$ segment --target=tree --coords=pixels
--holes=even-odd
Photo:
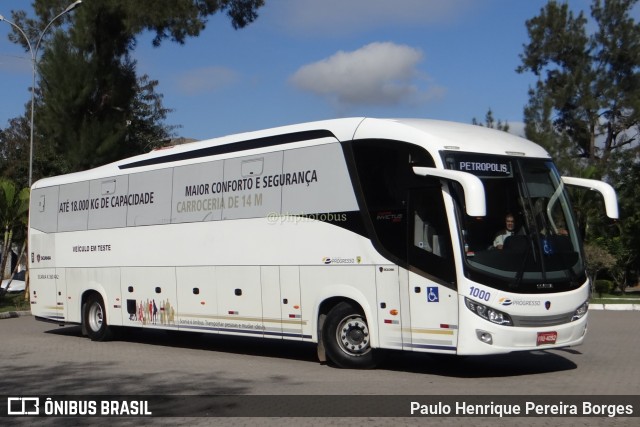
[[[539,15],[527,21],[526,25],[530,40],[524,47],[518,73],[531,72],[539,79],[529,93],[529,101],[524,111],[526,137],[542,144],[556,159],[562,173],[597,179],[606,179],[617,188],[622,209],[622,219],[615,227],[607,226],[603,220],[600,206],[590,194],[576,190],[573,194],[581,229],[590,233],[585,235],[587,241],[615,242],[615,248],[607,248],[618,259],[613,273],[620,285],[634,264],[638,267],[638,219],[633,217],[637,203],[629,200],[637,195],[630,194],[627,183],[633,176],[634,167],[638,166],[640,119],[640,27],[630,15],[639,0],[593,0],[590,10],[594,25],[589,25],[583,12],[573,13],[566,2],[549,1],[541,10]],[[587,28],[594,28],[593,32],[587,34]]]
[[[181,126],[166,126],[160,124],[165,120],[167,115],[171,110],[163,107],[162,102],[163,96],[155,91],[156,86],[160,83],[156,80],[149,80],[149,75],[144,75],[138,79],[136,94],[132,106],[133,113],[131,122],[127,122],[127,138],[130,138],[133,143],[138,145],[134,151],[141,152],[146,152],[152,149],[158,148],[166,143],[172,134],[172,131]]]
[[[629,263],[625,266],[627,270],[627,275],[633,275],[631,279],[638,283],[638,276],[640,272],[640,163],[637,158],[627,157],[620,165],[619,169],[612,174],[614,179],[618,184],[618,193],[620,214],[623,219],[619,224],[620,231],[621,245],[623,249],[628,250],[626,254],[630,259]]]
[[[599,271],[608,270],[614,267],[616,263],[616,259],[604,248],[598,245],[591,243],[584,246],[586,261],[586,268],[591,284],[591,289],[592,293],[596,293],[596,283]]]
[[[209,16],[220,11],[226,12],[235,28],[241,28],[256,19],[258,10],[265,0],[194,0],[174,2],[159,2],[151,0],[103,0],[83,3],[81,7],[55,21],[43,42],[39,62],[39,85],[36,91],[36,153],[43,152],[50,156],[46,167],[53,168],[45,174],[58,174],[94,167],[149,150],[154,147],[153,137],[166,141],[175,127],[162,125],[168,111],[161,105],[162,96],[153,92],[158,83],[145,76],[140,79],[136,76],[136,64],[131,55],[136,43],[136,37],[144,31],[154,31],[156,35],[152,43],[157,46],[167,39],[184,44],[187,38],[196,36],[204,29]],[[28,18],[24,11],[12,12],[12,19],[23,28],[35,46],[35,41],[48,22],[69,4],[68,0],[34,0],[35,19]],[[26,43],[14,29],[9,39],[26,47]],[[59,26],[69,26],[66,32],[55,30]]]
[[[500,130],[505,132],[509,132],[509,126],[508,122],[502,123],[501,119],[496,122],[493,116],[493,112],[490,108],[485,115],[485,123],[480,122],[474,117],[472,120],[472,125],[485,126],[489,128]]]
[[[29,120],[24,116],[9,120],[9,126],[5,129],[0,131],[0,178],[14,179],[17,185],[24,187],[28,186],[29,138]]]
[[[551,1],[541,10],[540,15],[525,22],[531,42],[524,45],[524,51],[520,56],[522,63],[516,70],[520,73],[530,71],[539,79],[535,87],[530,90],[530,101],[525,110],[525,122],[527,126],[527,138],[534,139],[544,132],[547,139],[561,142],[563,151],[583,157],[599,167],[603,173],[616,167],[606,162],[618,151],[638,147],[638,131],[640,123],[640,27],[629,15],[638,0],[594,0],[590,11],[597,27],[596,33],[590,35],[586,33],[587,20],[582,12],[575,16],[567,4]],[[569,145],[572,152],[567,152]]]
[[[7,267],[7,263],[11,257],[9,256],[12,245],[14,232],[17,227],[26,227],[29,204],[29,188],[24,188],[20,191],[13,181],[4,178],[0,178],[0,224],[2,227],[3,236],[2,247],[2,260],[0,266],[0,279],[4,279],[4,273]]]

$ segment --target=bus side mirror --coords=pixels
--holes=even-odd
[[[603,197],[607,216],[612,219],[618,219],[619,217],[617,198],[615,191],[612,186],[604,182],[596,180],[563,176],[562,179],[563,183],[567,185],[580,187],[599,192]]]
[[[415,175],[436,177],[447,180],[459,183],[463,187],[467,215],[474,217],[482,217],[486,216],[486,201],[484,187],[480,179],[470,173],[445,169],[438,169],[426,167],[412,167]]]

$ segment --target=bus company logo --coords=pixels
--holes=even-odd
[[[516,299],[512,300],[507,298],[503,298],[505,302],[499,302],[503,305],[526,306],[541,306],[542,302],[538,300],[522,300]]]
[[[360,256],[359,256],[355,258],[327,257],[323,257],[322,259],[322,263],[326,265],[333,264],[360,264],[362,260]]]
[[[497,300],[500,305],[507,306],[539,306],[541,305],[541,301],[529,300],[511,299],[506,297],[502,297]]]

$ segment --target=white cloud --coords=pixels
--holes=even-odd
[[[291,76],[290,82],[298,88],[324,97],[335,103],[340,107],[380,105],[385,106],[412,103],[421,103],[431,98],[438,97],[444,92],[443,88],[432,85],[427,88],[422,88],[430,79],[416,68],[424,56],[421,50],[404,45],[400,45],[389,42],[375,42],[351,52],[340,51],[328,58],[302,67]]]
[[[289,30],[298,33],[321,33],[327,35],[331,34],[336,35],[377,28],[385,26],[446,24],[455,20],[479,6],[477,1],[468,0],[321,0],[297,0],[273,4],[279,6],[278,14],[283,18],[278,21]]]
[[[224,67],[214,66],[209,67],[194,69],[182,74],[177,81],[177,85],[182,92],[188,95],[193,95],[205,92],[213,92],[234,84],[238,79],[238,75],[234,70]]]
[[[507,122],[509,126],[509,133],[525,138],[525,123],[520,121],[507,121]]]

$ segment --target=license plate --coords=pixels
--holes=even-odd
[[[557,332],[553,331],[555,332],[539,332],[537,335],[537,346],[543,345],[554,344],[556,343],[557,337]]]

